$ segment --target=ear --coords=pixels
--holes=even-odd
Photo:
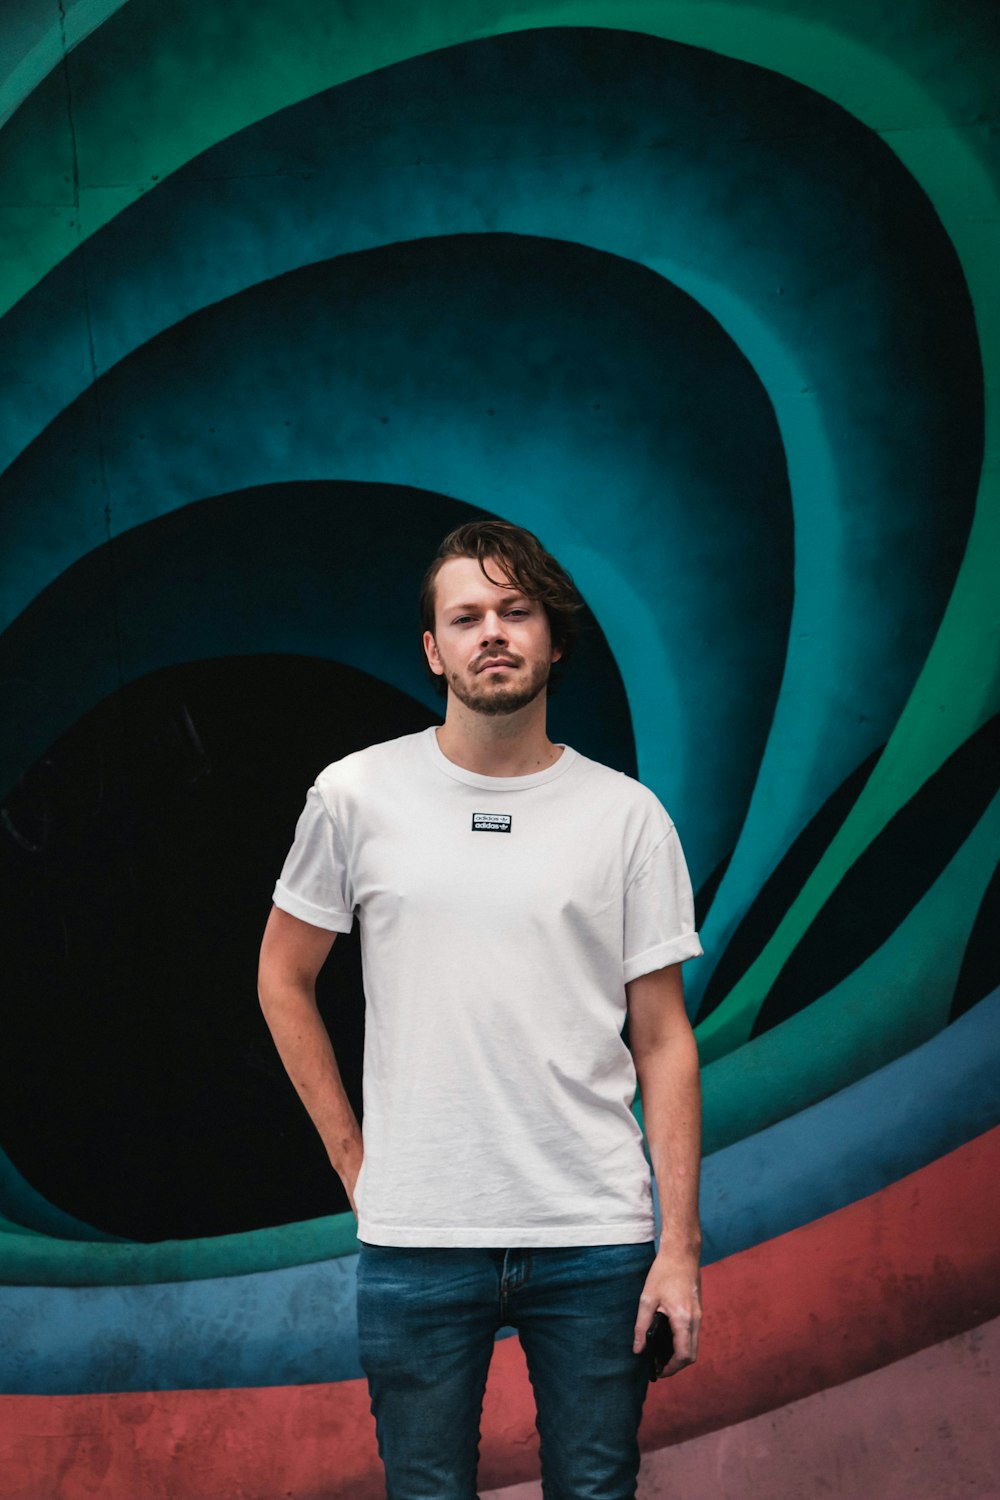
[[[436,642],[432,632],[428,631],[423,633],[422,642],[431,671],[436,675],[444,675],[445,670],[439,655]]]

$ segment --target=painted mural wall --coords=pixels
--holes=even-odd
[[[700,0],[440,0],[414,7],[391,0],[18,0],[0,12],[0,894],[4,938],[0,1075],[0,1467],[10,1500],[374,1497],[383,1493],[353,1330],[355,1222],[273,1050],[254,998],[257,943],[306,785],[336,755],[435,722],[441,707],[420,665],[415,589],[442,534],[483,513],[529,525],[572,572],[588,605],[583,645],[551,704],[554,735],[648,783],[675,816],[692,871],[705,956],[685,970],[705,1081],[705,1322],[698,1366],[649,1394],[640,1495],[948,1500],[1000,1492],[989,1370],[1000,1351],[1000,1100],[997,464],[1000,10],[988,0]],[[516,1338],[499,1339],[486,1402],[481,1487],[538,1495],[530,1390]],[[357,946],[337,942],[319,999],[357,1104],[364,1014]]]

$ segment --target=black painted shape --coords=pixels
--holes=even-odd
[[[716,894],[732,858],[731,850],[718,864],[694,894],[695,916],[696,928],[700,930],[707,918]]]
[[[188,663],[141,680],[98,706],[53,747],[4,807],[5,838],[0,839],[0,897],[11,921],[5,952],[5,1045],[0,1058],[0,1129],[5,1147],[23,1175],[50,1200],[104,1229],[140,1240],[222,1234],[340,1211],[347,1203],[270,1041],[256,1000],[256,955],[273,888],[309,784],[326,762],[370,742],[421,729],[436,717],[429,710],[360,672],[335,664],[291,656]],[[338,940],[317,989],[349,1093],[360,1111],[363,993],[356,935]]]
[[[1000,984],[1000,881],[1000,866],[998,866],[983,897],[963,958],[949,1015],[949,1022],[956,1020],[989,994]]]
[[[998,755],[1000,751],[1000,718],[997,714],[961,745],[897,814],[848,871],[779,974],[758,1015],[751,1035],[757,1036],[799,1012],[842,981],[884,943],[925,894],[969,836],[996,792]]]
[[[881,747],[862,762],[828,799],[794,842],[788,852],[766,881],[736,929],[708,984],[697,1018],[700,1022],[717,1007],[763,950],[822,853],[856,801],[881,753]],[[720,872],[714,872],[708,885],[714,884]],[[699,901],[706,901],[706,895],[700,890]]]

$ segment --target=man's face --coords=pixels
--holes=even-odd
[[[549,623],[544,607],[505,583],[493,584],[484,575],[476,558],[451,558],[442,564],[435,580],[435,631],[424,633],[424,645],[432,671],[444,677],[455,696],[471,710],[488,715],[512,713],[530,704],[546,686],[552,662],[560,655],[552,650]],[[486,559],[486,567],[492,578],[502,579],[502,572],[495,560]]]

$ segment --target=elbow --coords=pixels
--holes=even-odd
[[[644,1064],[668,1059],[679,1067],[688,1066],[697,1072],[700,1066],[698,1045],[693,1030],[688,1023],[665,1031],[656,1036],[641,1040],[630,1040],[630,1047],[637,1070]]]
[[[266,953],[262,950],[257,973],[257,996],[260,1007],[267,1020],[280,1007],[282,991],[285,987],[280,973],[273,962],[269,962]]]
[[[315,985],[308,982],[300,976],[290,976],[263,962],[258,967],[257,986],[258,1001],[265,1019],[270,1026],[277,1018],[296,1015],[316,1007]]]
[[[259,1005],[266,1018],[271,1002],[272,994],[267,975],[262,966],[258,968],[257,983],[257,994]]]

